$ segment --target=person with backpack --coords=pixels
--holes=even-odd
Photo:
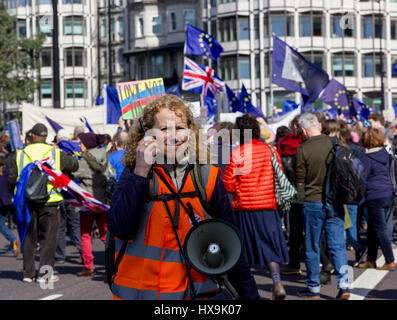
[[[346,229],[347,244],[351,244],[355,251],[355,264],[358,265],[366,252],[366,247],[359,241],[358,236],[357,222],[358,206],[364,203],[365,199],[365,192],[367,175],[364,164],[364,150],[358,145],[353,143],[352,135],[348,127],[344,122],[339,120],[336,124],[336,130],[330,135],[333,142],[333,158],[328,172],[327,185],[327,200],[334,209],[342,214],[347,215],[352,225]],[[330,122],[336,120],[326,120]]]
[[[106,138],[105,135],[90,133],[84,133],[79,135],[80,146],[82,153],[79,162],[79,169],[73,173],[73,177],[79,180],[82,188],[94,196],[93,197],[103,203],[107,202],[106,193],[106,189],[108,170],[108,158],[106,150],[103,146]],[[94,266],[94,257],[92,251],[92,241],[91,232],[95,221],[99,231],[99,236],[103,243],[105,243],[107,226],[107,211],[97,213],[91,212],[80,212],[80,229],[81,247],[84,264],[83,270],[76,274],[81,278],[95,275]]]
[[[367,179],[367,186],[365,196],[367,203],[367,208],[369,217],[368,222],[367,241],[368,239],[368,250],[367,261],[361,263],[358,267],[363,269],[370,268],[375,268],[379,270],[394,270],[395,266],[394,257],[390,240],[387,233],[386,216],[390,209],[394,203],[393,186],[390,174],[390,156],[384,146],[384,136],[382,131],[377,128],[369,128],[364,135],[363,144],[366,149],[365,162],[366,170],[368,174]],[[376,267],[376,262],[378,249],[379,245],[385,258],[385,265]]]
[[[258,122],[252,115],[246,114],[236,119],[236,128],[240,133],[240,146],[235,148],[231,155],[229,163],[226,167],[224,177],[224,184],[227,192],[233,194],[232,206],[234,211],[247,253],[248,260],[250,267],[268,268],[273,282],[272,295],[272,300],[283,300],[287,295],[281,281],[280,270],[280,264],[288,262],[289,258],[286,242],[282,229],[282,224],[277,207],[274,183],[276,177],[272,162],[273,153],[281,168],[281,159],[275,148],[271,145],[260,142],[260,128]],[[245,135],[245,130],[251,130],[253,139],[249,140]]]
[[[57,236],[59,224],[59,207],[63,200],[62,196],[54,187],[48,179],[44,179],[45,183],[44,192],[40,188],[32,189],[30,196],[27,200],[27,204],[31,215],[30,220],[25,237],[22,243],[23,263],[23,282],[27,283],[31,283],[36,280],[38,283],[47,282],[55,282],[59,280],[58,276],[53,274],[47,279],[41,271],[41,266],[49,266],[54,268],[55,260],[55,253],[57,246]],[[46,140],[48,133],[47,127],[43,124],[37,123],[31,130],[32,143],[28,145],[22,150],[18,150],[10,172],[9,182],[11,186],[15,185],[23,169],[29,164],[39,159],[49,158],[49,162],[52,162],[55,170],[70,173],[78,170],[78,164],[77,160],[58,149],[46,144]],[[35,257],[38,233],[40,231],[40,262],[38,275],[36,278]],[[40,177],[41,171],[36,168],[37,176],[32,173],[26,185],[31,185],[35,182],[35,177]]]
[[[313,299],[319,299],[321,286],[319,277],[320,273],[320,242],[323,229],[326,230],[326,240],[331,252],[333,263],[335,267],[335,274],[338,285],[338,293],[336,297],[337,300],[348,300],[350,296],[350,280],[348,277],[348,265],[346,249],[344,239],[344,213],[334,212],[326,201],[324,185],[326,181],[329,160],[333,147],[331,139],[327,136],[321,133],[321,126],[316,116],[310,113],[306,113],[301,115],[298,123],[304,132],[308,139],[298,147],[297,153],[296,178],[298,194],[298,201],[303,201],[303,220],[305,236],[305,258],[307,272],[305,281],[308,289],[298,292],[298,296],[302,298]]]
[[[198,131],[190,110],[181,99],[174,95],[165,95],[152,101],[146,105],[141,119],[132,125],[125,153],[125,169],[122,174],[114,192],[108,217],[108,245],[105,253],[109,285],[116,300],[156,300],[213,299],[226,298],[227,294],[221,289],[213,277],[200,273],[191,267],[185,257],[185,241],[187,233],[191,230],[195,220],[200,221],[216,218],[236,226],[232,210],[221,177],[220,169],[210,165],[199,165],[199,159],[209,161],[209,153],[198,143],[193,143],[198,141]],[[244,251],[235,267],[228,273],[229,281],[242,299],[259,299],[258,289],[248,267]]]

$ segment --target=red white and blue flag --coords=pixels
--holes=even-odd
[[[47,176],[49,180],[53,185],[56,190],[61,193],[65,200],[73,206],[84,212],[99,212],[108,211],[109,206],[104,204],[96,199],[89,193],[82,188],[76,183],[67,176],[61,172],[56,171],[45,163],[52,160],[47,158],[40,161],[40,167]]]
[[[183,80],[182,85],[182,89],[190,91],[212,98],[216,98],[218,90],[222,91],[225,84],[217,75],[213,69],[207,66],[203,66],[185,57],[184,66]]]

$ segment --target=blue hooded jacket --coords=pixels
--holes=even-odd
[[[380,149],[378,148],[371,149],[366,152],[364,159],[364,164],[366,168],[367,175],[367,179],[366,200],[372,200],[381,198],[392,197],[392,188],[393,190],[390,174],[389,154],[384,147]]]

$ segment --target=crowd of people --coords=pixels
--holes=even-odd
[[[166,95],[153,101],[146,106],[140,121],[134,121],[129,127],[121,118],[118,130],[113,137],[84,131],[84,127],[76,127],[73,136],[61,129],[51,144],[46,143],[48,131],[44,124],[36,124],[26,135],[24,149],[12,152],[8,137],[4,135],[0,147],[0,231],[9,242],[9,250],[16,256],[23,252],[23,282],[44,281],[34,267],[34,255],[39,245],[41,266],[64,262],[67,233],[80,254],[80,263],[85,266],[76,276],[92,276],[95,272],[91,241],[94,233],[105,243],[106,237],[113,236],[119,255],[111,285],[114,299],[190,299],[200,298],[221,299],[228,298],[211,276],[201,274],[187,265],[183,251],[184,240],[196,219],[218,218],[236,226],[239,231],[243,245],[242,255],[236,265],[228,274],[231,283],[242,299],[260,299],[251,268],[267,268],[273,283],[272,300],[284,300],[288,293],[282,283],[282,275],[302,275],[301,263],[305,263],[307,288],[298,293],[299,298],[319,299],[321,286],[330,282],[331,273],[335,275],[339,290],[336,299],[349,300],[351,283],[348,272],[348,250],[355,252],[354,267],[363,269],[394,270],[395,222],[395,187],[391,171],[391,161],[397,142],[397,124],[386,122],[380,113],[369,115],[369,124],[360,121],[328,120],[321,111],[297,115],[289,125],[280,127],[273,133],[264,119],[248,114],[238,117],[235,123],[223,122],[216,125],[215,130],[228,130],[227,143],[219,136],[203,145],[189,143],[192,134],[198,137],[198,128],[189,109],[181,99],[173,95]],[[81,187],[110,208],[108,212],[83,213],[62,198],[61,194],[48,183],[49,198],[45,205],[31,205],[31,222],[23,240],[16,237],[10,229],[14,225],[12,196],[21,171],[27,164],[45,156],[53,157],[55,168],[79,183]],[[332,180],[339,148],[353,156],[362,170],[364,188],[360,199],[352,201],[330,196],[330,190],[351,188],[344,183]],[[280,177],[284,178],[296,189],[287,206],[281,209],[279,198]],[[209,164],[199,164],[198,155],[210,144],[215,147],[210,155]],[[385,265],[375,265],[379,247],[385,258]],[[66,149],[64,141],[75,144],[77,152]],[[163,164],[157,161],[159,154],[171,161]],[[196,172],[200,177],[201,188],[197,187]],[[59,281],[59,276],[55,275],[48,281]]]

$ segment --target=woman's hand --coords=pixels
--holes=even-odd
[[[151,168],[155,161],[155,157],[160,153],[160,149],[157,142],[155,138],[151,136],[146,136],[139,142],[136,151],[136,163],[134,172],[135,174],[146,178],[151,169]]]
[[[82,142],[81,144],[80,142],[80,148],[82,153],[86,152],[87,150],[87,149]]]

